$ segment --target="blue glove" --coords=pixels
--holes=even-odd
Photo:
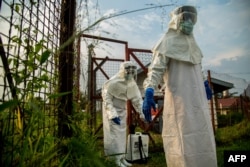
[[[120,125],[120,121],[121,121],[119,117],[116,117],[111,120],[118,125]]]
[[[204,82],[206,93],[208,101],[209,100],[212,98],[212,91],[210,87],[209,88],[209,84],[207,80]]]
[[[151,107],[155,110],[156,110],[156,106],[154,100],[154,89],[152,88],[147,88],[145,92],[145,97],[143,103],[143,113],[147,122],[151,122],[152,121],[151,112]]]

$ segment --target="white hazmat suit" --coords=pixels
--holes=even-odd
[[[217,165],[216,150],[214,136],[210,116],[210,112],[207,101],[202,72],[201,62],[202,58],[202,53],[197,44],[192,33],[186,34],[179,29],[185,8],[178,8],[171,13],[171,18],[168,31],[152,50],[153,54],[153,59],[149,69],[147,78],[144,82],[144,87],[147,92],[147,88],[156,89],[163,77],[165,83],[165,87],[163,119],[163,126],[162,135],[166,161],[168,167],[216,167]],[[194,10],[193,17],[197,15],[195,8],[186,5],[186,9],[190,9]],[[193,22],[193,25],[196,21],[196,17]]]
[[[107,156],[115,157],[116,162],[118,166],[128,166],[132,164],[127,163],[124,158],[126,151],[126,134],[127,126],[126,122],[127,114],[126,105],[127,100],[131,100],[131,102],[134,108],[139,114],[140,118],[144,119],[144,116],[142,112],[142,103],[143,103],[140,91],[134,79],[136,72],[136,66],[130,61],[126,61],[120,65],[120,69],[118,73],[114,76],[104,83],[102,90],[103,106],[103,121],[104,143],[104,151]],[[118,123],[121,124],[117,124],[111,119],[116,119],[115,118],[119,119]]]

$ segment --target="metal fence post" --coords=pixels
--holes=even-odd
[[[75,23],[75,19],[76,1],[74,0],[68,0],[66,1],[62,1],[61,8],[61,21],[60,42],[60,46],[65,46],[60,48],[59,57],[59,93],[67,92],[71,92],[70,93],[63,96],[59,99],[59,103],[58,114],[59,117],[58,122],[59,127],[58,128],[59,137],[71,137],[72,135],[72,131],[68,125],[69,123],[70,125],[70,121],[68,118],[71,114],[72,116],[73,104],[73,76],[74,54],[74,40],[70,41],[68,40],[73,37],[74,33]],[[69,44],[65,45],[66,41]]]

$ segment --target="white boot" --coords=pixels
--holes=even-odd
[[[120,160],[116,160],[116,163],[118,167],[128,167],[126,165],[122,163],[121,158]]]
[[[128,162],[125,158],[122,158],[121,162],[125,165],[128,166],[132,166],[132,164]]]

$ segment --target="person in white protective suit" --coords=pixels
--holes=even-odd
[[[125,62],[121,63],[119,72],[104,83],[102,90],[103,106],[103,121],[104,143],[104,149],[105,155],[115,158],[116,164],[121,167],[130,166],[132,165],[125,160],[126,146],[126,133],[127,127],[126,120],[127,116],[126,105],[127,100],[131,100],[133,106],[137,113],[139,113],[140,118],[144,120],[145,118],[142,111],[142,107],[143,101],[137,84],[134,79],[136,75],[136,67],[134,63],[130,61]]]
[[[195,8],[191,6],[183,6],[176,9],[170,14],[171,18],[169,25],[169,29],[152,50],[153,54],[153,58],[149,67],[147,77],[144,82],[145,96],[143,103],[143,112],[150,117],[147,113],[150,113],[152,107],[155,108],[155,105],[153,97],[158,85],[163,78],[165,87],[162,136],[164,147],[166,162],[168,167],[216,167],[217,163],[215,141],[213,132],[209,107],[207,98],[211,98],[211,90],[208,86],[207,82],[203,80],[201,61],[202,61],[202,53],[196,42],[192,32],[197,18],[197,12]]]

